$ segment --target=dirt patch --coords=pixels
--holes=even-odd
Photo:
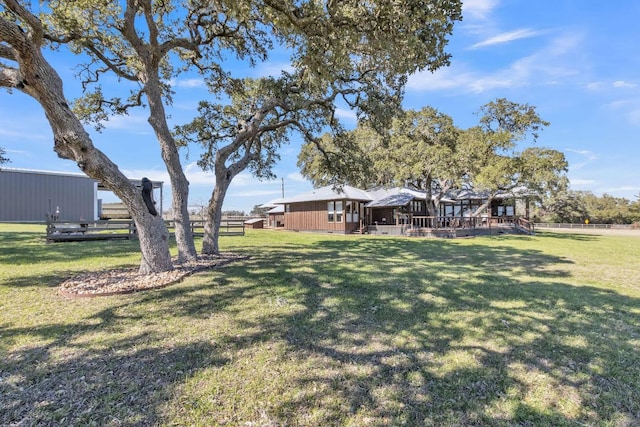
[[[247,256],[229,253],[216,256],[212,255],[200,255],[196,261],[179,264],[174,260],[174,267],[173,271],[144,275],[138,274],[138,268],[119,269],[85,273],[78,275],[66,280],[59,285],[59,293],[66,296],[77,297],[92,297],[124,294],[165,287],[178,282],[190,275],[199,271],[220,267],[234,261],[247,259]]]

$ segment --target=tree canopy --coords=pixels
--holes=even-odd
[[[223,85],[211,88],[214,93],[226,96],[200,102],[199,115],[191,123],[175,128],[182,144],[201,143],[204,149],[199,165],[215,172],[216,182],[209,209],[210,222],[205,227],[203,253],[218,253],[216,228],[219,222],[222,202],[231,181],[239,172],[248,169],[259,178],[272,178],[272,167],[279,158],[279,149],[289,141],[290,134],[296,132],[321,151],[326,169],[333,171],[345,170],[344,154],[350,139],[335,114],[340,102],[354,110],[361,120],[379,128],[391,121],[400,104],[408,75],[422,69],[433,70],[448,63],[449,56],[444,49],[454,21],[460,19],[460,2],[414,1],[398,3],[379,0],[362,4],[358,2],[288,2],[258,1],[250,3],[261,12],[256,29],[264,30],[269,41],[288,48],[292,69],[273,76],[254,78],[228,76]],[[320,135],[328,130],[340,147],[334,151],[326,148]]]
[[[594,224],[640,224],[640,196],[635,202],[624,198],[615,197],[609,194],[598,196],[589,191],[579,191],[567,190],[553,194],[550,198],[539,205],[535,213],[535,220],[542,222],[575,223],[583,223],[587,220]]]
[[[48,27],[24,5],[16,0],[1,0],[0,5],[0,85],[10,92],[19,91],[35,99],[42,107],[52,129],[54,138],[54,151],[62,158],[73,160],[84,173],[93,178],[100,181],[123,201],[136,222],[142,255],[140,273],[146,273],[164,271],[172,269],[172,264],[168,246],[168,233],[161,216],[149,212],[142,194],[106,155],[96,147],[67,102],[60,76],[43,55],[43,50],[48,42],[56,38],[48,31]]]
[[[413,187],[425,191],[427,199],[433,201],[431,215],[436,213],[440,199],[452,190],[471,189],[488,194],[488,203],[497,193],[525,188],[529,197],[540,199],[566,187],[566,160],[560,151],[535,146],[522,148],[528,138],[534,143],[543,127],[549,124],[540,118],[532,106],[518,104],[502,99],[497,99],[480,108],[481,117],[478,125],[467,129],[459,129],[450,117],[428,106],[418,111],[406,111],[391,122],[391,126],[380,134],[362,125],[348,133],[354,142],[349,153],[343,153],[353,166],[344,174],[336,178],[354,185],[400,185]],[[326,185],[331,175],[322,160],[322,155],[317,147],[307,143],[299,157],[299,165],[304,176],[318,185]],[[329,146],[335,141],[327,135],[324,142]]]
[[[285,130],[275,130],[272,137],[262,128],[260,135],[252,133],[268,114],[281,115],[286,111],[291,114],[301,108],[309,114],[286,120],[313,142],[322,127],[328,126],[338,133],[342,130],[335,116],[335,101],[339,100],[357,111],[360,118],[378,127],[390,119],[390,114],[400,103],[404,85],[409,74],[422,69],[434,70],[448,64],[450,56],[444,50],[455,21],[461,20],[461,2],[432,0],[345,2],[305,0],[181,1],[128,0],[117,2],[52,0],[32,9],[17,0],[1,0],[0,57],[20,64],[16,69],[2,63],[1,85],[25,92],[41,101],[56,136],[55,149],[62,157],[75,160],[88,175],[102,180],[120,196],[131,211],[138,209],[138,202],[114,164],[95,148],[76,119],[80,118],[100,128],[112,114],[127,114],[130,108],[146,104],[149,112],[148,120],[156,135],[171,181],[178,248],[181,259],[195,257],[193,240],[188,229],[188,184],[182,168],[176,142],[169,128],[165,106],[173,102],[171,80],[186,71],[196,71],[206,81],[215,99],[231,99],[237,107],[222,109],[211,103],[203,109],[214,115],[222,112],[238,124],[250,114],[251,123],[237,135],[218,134],[240,143],[256,174],[267,174]],[[69,109],[62,90],[62,81],[41,55],[41,48],[66,46],[75,53],[88,55],[89,60],[78,69],[86,95],[75,102],[73,112]],[[293,72],[273,79],[263,79],[255,84],[231,73],[228,58],[244,60],[251,66],[266,60],[272,50],[290,52]],[[127,92],[110,93],[101,78],[108,72],[124,83],[117,87]],[[32,73],[42,67],[49,72],[45,79]],[[205,141],[214,153],[218,142]],[[25,44],[21,33],[30,34],[29,45]],[[221,164],[238,158],[231,153]],[[230,172],[232,164],[225,164],[223,173]],[[312,103],[305,103],[302,95],[310,97]],[[43,96],[53,88],[55,96]],[[43,84],[40,88],[32,84],[37,80]],[[239,105],[244,96],[247,105]]]

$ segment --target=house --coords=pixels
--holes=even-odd
[[[372,200],[371,196],[365,191],[346,185],[339,189],[335,189],[330,186],[324,187],[292,197],[280,199],[276,202],[284,207],[284,229],[289,230],[347,234],[360,230],[364,223],[363,215],[365,211],[364,205]]]
[[[292,197],[280,199],[272,202],[281,208],[272,208],[273,215],[281,215],[283,226],[286,230],[338,233],[368,232],[372,234],[417,235],[451,235],[451,230],[466,230],[455,234],[468,235],[473,229],[475,234],[492,229],[492,233],[499,228],[511,228],[531,231],[531,226],[526,219],[528,211],[524,196],[511,193],[501,193],[494,196],[487,209],[481,209],[488,201],[489,194],[465,190],[450,194],[440,200],[438,216],[428,216],[426,192],[401,187],[391,188],[379,187],[364,191],[347,185],[340,189],[325,187]]]

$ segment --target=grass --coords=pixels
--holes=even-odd
[[[0,225],[0,425],[226,425],[241,426],[588,425],[623,426],[640,424],[640,238],[552,233],[453,240],[411,239],[318,235],[252,230],[244,237],[223,237],[222,250],[250,254],[250,258],[215,271],[199,273],[169,288],[118,297],[66,299],[56,294],[56,284],[76,272],[139,264],[135,241],[44,244],[44,227]]]

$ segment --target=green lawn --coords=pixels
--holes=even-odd
[[[415,239],[322,235],[252,230],[244,237],[222,237],[222,250],[248,254],[250,258],[213,271],[199,273],[174,286],[127,296],[68,299],[57,294],[56,284],[79,271],[138,265],[135,241],[44,244],[44,227],[0,224],[0,425],[146,425],[245,426],[598,425],[627,426],[640,425],[640,236],[622,237],[543,232],[535,236],[505,236],[452,240]]]

